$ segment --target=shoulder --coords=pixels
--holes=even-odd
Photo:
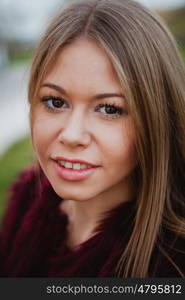
[[[54,192],[47,178],[44,174],[40,167],[31,166],[20,173],[16,181],[11,186],[9,189],[9,197],[5,214],[3,218],[0,235],[0,266],[2,270],[0,272],[6,276],[15,276],[29,274],[29,273],[33,266],[39,265],[39,261],[44,257],[43,254],[52,244],[51,240],[55,237],[60,219],[59,217],[57,208],[61,200]]]
[[[34,166],[30,166],[20,172],[19,173],[16,180],[11,184],[8,190],[8,196],[6,204],[5,217],[8,214],[14,215],[13,214],[18,212],[18,210],[19,206],[23,214],[24,212],[30,204],[30,199],[34,199],[35,194],[38,186],[39,173],[39,169],[35,164]]]
[[[10,196],[16,192],[22,192],[31,187],[35,186],[38,182],[43,176],[43,173],[39,165],[35,164],[28,167],[19,172],[15,181],[10,185],[9,190],[9,196]]]
[[[8,197],[6,203],[5,212],[1,222],[1,237],[7,244],[9,240],[11,240],[21,226],[23,219],[28,215],[30,211],[34,211],[33,214],[37,209],[40,204],[41,204],[43,191],[50,185],[46,177],[41,169],[39,165],[32,165],[23,170],[19,173],[17,178],[11,185],[8,190]]]
[[[10,186],[8,190],[8,194],[6,204],[5,213],[3,219],[4,224],[10,221],[8,220],[17,218],[18,219],[26,213],[31,207],[36,206],[35,202],[40,203],[44,197],[48,198],[51,196],[55,196],[54,192],[49,181],[42,170],[39,164],[35,164],[26,168],[19,172],[17,178]]]
[[[16,180],[12,183],[8,189],[5,211],[4,215],[2,219],[1,228],[1,237],[6,232],[15,232],[19,225],[21,220],[25,214],[32,202],[31,200],[34,199],[34,196],[36,192],[36,188],[37,182],[36,184],[38,173],[38,167],[34,166],[30,166],[23,170],[19,173]]]

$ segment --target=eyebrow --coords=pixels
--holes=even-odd
[[[98,94],[94,96],[93,95],[93,99],[101,99],[106,98],[117,97],[122,98],[126,99],[125,98],[124,94],[120,93],[119,94],[117,93],[100,93],[102,94]],[[43,87],[47,87],[55,90],[62,94],[67,96],[67,92],[66,91],[63,87],[56,85],[52,83],[44,83],[40,86]]]

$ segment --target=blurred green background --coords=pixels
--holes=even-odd
[[[27,135],[24,139],[19,140],[4,152],[0,157],[0,219],[4,211],[7,197],[7,192],[8,188],[11,184],[17,177],[20,171],[27,166],[31,165],[35,158],[32,149],[30,138]],[[180,52],[181,52],[184,61],[185,63],[185,7],[183,8],[174,10],[166,11],[158,11],[158,12],[166,22],[168,24],[178,43]],[[14,65],[19,64],[23,62],[29,62],[32,55],[30,52],[15,52],[17,51],[11,53],[10,58],[10,64]]]
[[[0,219],[2,216],[3,212],[4,212],[8,189],[11,183],[15,181],[17,177],[19,172],[27,166],[31,165],[35,160],[35,156],[33,151],[32,150],[31,141],[29,137],[22,138],[24,139],[19,140],[8,149],[0,158],[0,170],[1,174],[0,179],[1,177],[0,184]]]

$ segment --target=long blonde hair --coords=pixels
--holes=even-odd
[[[61,48],[82,36],[95,41],[105,50],[111,61],[117,74],[127,99],[130,112],[133,118],[137,135],[136,149],[138,153],[137,180],[138,191],[136,204],[137,210],[134,222],[133,230],[128,243],[121,256],[115,271],[115,276],[140,278],[148,276],[149,265],[153,249],[157,245],[160,250],[174,265],[181,276],[184,276],[165,251],[161,244],[160,235],[165,228],[185,238],[185,219],[175,208],[175,202],[180,206],[179,212],[183,209],[185,197],[185,73],[183,64],[173,37],[165,25],[158,16],[135,1],[123,0],[83,0],[75,2],[66,8],[53,19],[37,49],[32,67],[29,85],[30,118],[32,123],[32,112],[39,87],[47,71]]]

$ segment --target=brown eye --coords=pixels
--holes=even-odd
[[[118,111],[117,110],[115,106],[109,106],[105,108],[106,113],[109,114],[114,114]]]
[[[63,101],[59,99],[53,99],[52,102],[53,106],[57,108],[59,108],[63,105]]]
[[[55,110],[59,110],[64,108],[64,105],[66,102],[64,99],[56,97],[50,96],[46,96],[48,97],[44,97],[41,99],[42,103],[43,101],[46,108],[54,111]]]
[[[123,113],[124,111],[122,107],[112,104],[105,103],[103,104],[99,104],[96,109],[96,111],[100,111],[105,117],[110,118],[115,118],[120,117]]]

